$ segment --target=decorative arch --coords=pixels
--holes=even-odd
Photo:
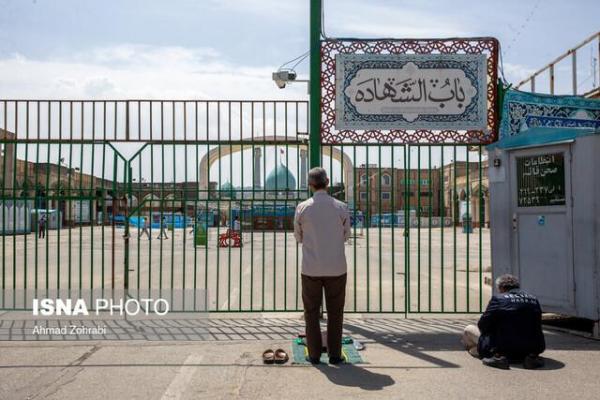
[[[208,197],[207,192],[209,188],[208,176],[208,172],[214,163],[221,157],[255,148],[257,141],[276,145],[277,143],[288,144],[291,138],[279,135],[272,135],[261,137],[247,138],[242,141],[248,141],[248,144],[236,144],[219,148],[214,148],[202,157],[199,167],[199,182],[200,196]],[[353,181],[354,166],[349,156],[341,152],[340,149],[332,146],[326,146],[322,148],[322,155],[330,157],[343,164],[343,178],[346,183]],[[347,185],[347,201],[353,205],[354,200],[354,189],[351,185]],[[298,151],[306,150],[307,145],[300,145]]]
[[[165,197],[163,203],[165,208],[180,208],[182,207],[182,203],[181,199],[177,197],[175,193],[171,193],[166,196]]]
[[[155,209],[159,209],[161,205],[161,202],[159,197],[152,193],[149,193],[143,197],[144,207],[149,208]]]
[[[69,186],[69,184],[67,180],[62,180],[62,179],[59,181],[57,180],[50,185],[50,189],[51,195],[56,196],[64,196],[68,195],[67,191]]]

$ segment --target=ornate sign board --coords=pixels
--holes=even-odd
[[[554,96],[530,93],[512,90],[506,92],[502,108],[503,117],[500,129],[500,139],[506,138],[527,133],[528,128],[544,127],[551,128],[587,128],[598,129],[600,125],[600,100],[571,96]]]
[[[430,129],[487,130],[486,111],[486,88],[487,80],[485,55],[479,54],[450,55],[446,54],[408,55],[337,54],[336,59],[336,129]]]
[[[322,42],[321,103],[322,117],[321,130],[322,144],[353,143],[448,143],[483,144],[490,143],[496,139],[498,126],[496,100],[497,63],[498,45],[495,38],[482,39],[416,40],[329,40]]]

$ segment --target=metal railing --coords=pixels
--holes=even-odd
[[[554,94],[567,94],[570,85],[570,94],[575,95],[581,95],[587,97],[600,96],[600,31],[590,36],[579,44],[558,57],[548,64],[521,81],[516,86],[517,90],[522,88],[529,83],[529,91],[536,92]],[[590,55],[590,69],[582,76],[582,65],[580,61],[578,64],[578,53],[581,61],[582,53],[589,49]],[[557,87],[557,74],[559,70],[563,70],[570,75],[569,83]],[[543,79],[547,85],[542,86],[538,84],[538,81]],[[566,66],[561,62],[570,60],[569,66]]]
[[[66,290],[70,293],[123,289],[134,298],[157,290],[159,294],[191,291],[203,295],[177,304],[181,311],[301,311],[300,285],[301,248],[295,241],[291,230],[295,205],[309,197],[306,181],[310,152],[308,141],[308,103],[303,101],[249,101],[133,100],[103,101],[63,100],[0,100],[1,190],[1,309],[30,309],[32,293]],[[353,236],[347,247],[349,274],[346,310],[350,312],[480,312],[490,290],[484,283],[489,256],[485,159],[480,146],[440,145],[343,145],[321,145],[321,160],[331,177],[331,194],[349,204],[353,221]],[[46,230],[38,229],[42,214],[46,219]]]

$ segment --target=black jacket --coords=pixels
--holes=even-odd
[[[493,296],[478,323],[481,334],[478,344],[478,350],[481,357],[489,357],[496,352],[511,359],[521,359],[530,354],[541,354],[545,349],[545,342],[541,324],[541,317],[542,313],[540,305],[536,297],[518,289],[514,289],[506,293],[497,294]]]

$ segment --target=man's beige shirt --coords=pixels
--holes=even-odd
[[[349,238],[351,230],[349,213],[346,205],[330,196],[324,191],[317,191],[311,198],[299,204],[296,210],[294,222],[294,232],[296,240],[302,244],[302,274],[310,276],[340,276],[347,272],[344,243]]]

